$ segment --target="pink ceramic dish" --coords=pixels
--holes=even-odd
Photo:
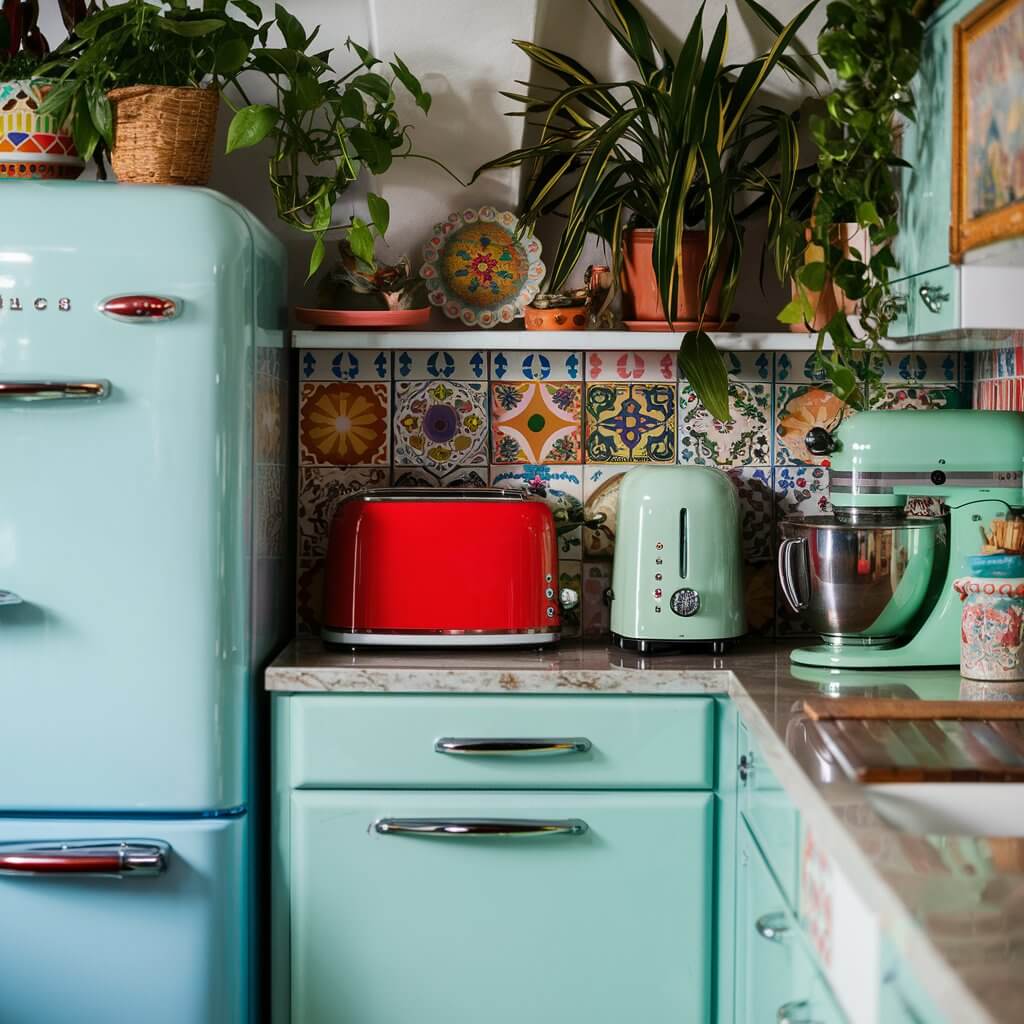
[[[305,324],[318,327],[398,330],[425,326],[430,320],[431,307],[405,310],[337,310],[296,307],[295,314],[298,320]]]

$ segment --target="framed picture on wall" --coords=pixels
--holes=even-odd
[[[950,247],[952,259],[958,262],[966,251],[995,241],[1024,235],[1024,0],[991,0],[981,4],[955,26],[953,54],[954,78],[953,117],[953,203]]]

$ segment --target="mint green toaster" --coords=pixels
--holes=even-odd
[[[669,644],[696,642],[711,643],[716,653],[724,649],[725,641],[745,633],[739,499],[727,474],[711,467],[677,466],[640,466],[625,473],[618,491],[615,547],[610,604],[610,629],[620,646],[636,644],[642,653]]]

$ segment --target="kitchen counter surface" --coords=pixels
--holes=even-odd
[[[602,644],[565,643],[552,650],[501,650],[350,652],[326,650],[317,639],[291,643],[266,673],[266,688],[277,693],[440,693],[725,694],[733,699],[764,761],[802,814],[804,829],[848,883],[950,1024],[985,1022],[1020,1024],[1024,1002],[1024,842],[960,837],[917,837],[896,831],[879,818],[857,784],[824,780],[812,752],[798,743],[802,701],[808,697],[869,695],[881,699],[956,700],[994,696],[998,689],[962,680],[956,671],[929,670],[832,673],[790,665],[788,647],[780,645],[741,645],[724,657],[696,654],[645,657]]]

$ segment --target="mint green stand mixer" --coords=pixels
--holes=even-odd
[[[903,668],[959,664],[961,607],[952,580],[970,574],[966,560],[984,544],[982,530],[995,518],[1019,514],[1024,507],[1024,413],[971,410],[898,410],[864,412],[849,418],[832,434],[818,427],[805,440],[812,454],[830,457],[832,516],[793,516],[782,521],[778,560],[780,586],[787,603],[821,634],[824,644],[791,652],[794,663],[829,668]],[[909,517],[904,513],[908,496],[941,498],[947,514],[934,518]]]

